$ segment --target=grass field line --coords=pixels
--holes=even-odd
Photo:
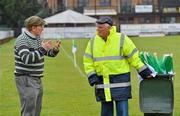
[[[61,44],[61,48],[62,50],[68,58],[69,60],[70,58],[70,61],[74,64],[73,56],[72,58],[63,47]],[[79,72],[82,77],[86,77],[86,76],[78,65],[78,63],[76,67],[75,67]]]

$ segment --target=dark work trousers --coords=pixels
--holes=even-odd
[[[39,78],[27,76],[15,76],[16,86],[19,93],[21,105],[21,116],[40,116],[41,108],[42,104],[43,88],[41,81],[41,79]]]
[[[116,116],[128,116],[128,100],[125,100],[121,101],[115,101],[116,107]],[[112,100],[111,102],[101,102],[101,116],[114,116],[114,107],[113,109],[114,105]]]

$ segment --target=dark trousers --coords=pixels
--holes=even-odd
[[[116,107],[116,116],[128,116],[128,100],[125,100],[121,101],[115,101]],[[113,101],[109,102],[101,102],[101,116],[114,116],[114,106]]]
[[[42,85],[41,80],[42,79],[38,78],[27,76],[16,76],[15,78],[17,89],[19,93],[21,105],[21,116],[40,116],[41,109],[42,103],[43,89]]]

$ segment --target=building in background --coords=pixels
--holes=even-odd
[[[180,23],[180,0],[47,0],[48,6],[52,14],[63,11],[67,9],[71,9],[77,11],[86,15],[95,17],[97,18],[101,16],[110,16],[115,20],[115,24],[117,25],[122,24],[140,24],[144,23],[148,24],[165,23]]]

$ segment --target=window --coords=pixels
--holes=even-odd
[[[153,5],[153,0],[142,0],[142,4],[145,5]]]
[[[133,24],[134,20],[134,18],[132,17],[121,17],[120,20],[121,23],[124,24]]]
[[[132,0],[122,0],[121,3],[122,6],[129,6],[127,5],[131,6]]]
[[[161,19],[161,23],[176,23],[176,17],[162,17]]]
[[[155,23],[155,18],[153,17],[142,17],[140,18],[139,19],[139,23],[147,23],[145,24],[151,23]]]
[[[78,6],[81,7],[87,6],[89,4],[89,0],[78,0]]]
[[[121,12],[123,13],[127,13],[132,11],[132,0],[122,0],[121,3]]]
[[[57,2],[59,10],[62,11],[63,11],[67,8],[67,4],[65,3],[68,1],[64,0],[58,0]]]
[[[100,6],[111,6],[111,0],[100,0],[99,4],[100,2]]]

